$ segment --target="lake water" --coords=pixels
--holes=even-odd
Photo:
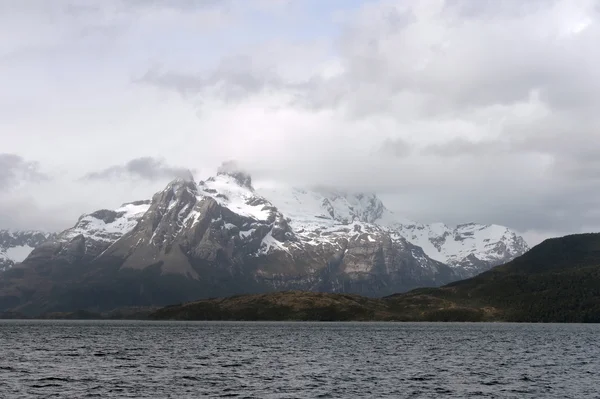
[[[218,398],[470,398],[600,398],[600,325],[457,324],[413,323],[272,323],[69,321],[0,321],[0,398]]]

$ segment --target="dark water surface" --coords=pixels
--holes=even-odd
[[[562,325],[379,323],[270,323],[50,321],[0,321],[0,398],[200,398],[204,397],[259,398],[514,398],[600,398],[600,325]]]

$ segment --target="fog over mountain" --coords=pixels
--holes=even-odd
[[[595,0],[472,1],[464,0],[328,0],[239,0],[205,1],[58,0],[54,1],[0,1],[0,229],[59,231],[72,226],[80,215],[100,208],[117,209],[122,203],[150,197],[174,178],[192,174],[197,181],[211,175],[223,161],[234,159],[252,175],[254,187],[326,187],[346,192],[376,193],[392,212],[423,223],[443,222],[451,226],[469,222],[504,225],[518,232],[532,245],[549,236],[598,230],[600,223],[600,164],[595,150],[599,148],[600,54],[596,49],[600,36],[600,8]]]

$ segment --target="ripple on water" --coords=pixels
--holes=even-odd
[[[228,398],[300,398],[397,397],[426,398],[430,397],[459,398],[598,398],[596,379],[600,364],[600,349],[596,342],[600,326],[588,325],[339,323],[188,323],[39,321],[0,321],[0,398],[120,398],[124,397],[171,398],[219,397]]]

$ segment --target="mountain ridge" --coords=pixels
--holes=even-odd
[[[263,292],[293,289],[330,292],[345,292],[374,296],[409,290],[418,286],[439,286],[493,266],[493,262],[516,256],[526,250],[526,245],[510,246],[510,242],[493,242],[501,248],[495,258],[472,253],[482,249],[474,245],[475,232],[460,238],[461,248],[479,263],[477,268],[464,268],[459,264],[450,265],[433,258],[414,242],[414,237],[405,238],[397,229],[405,220],[394,216],[374,194],[354,194],[326,193],[301,189],[282,189],[278,191],[254,189],[250,175],[228,164],[218,170],[217,175],[197,183],[191,178],[174,180],[148,200],[127,203],[114,210],[102,210],[81,216],[76,224],[33,250],[23,263],[0,275],[0,309],[21,309],[62,311],[71,306],[65,298],[71,298],[89,307],[162,305],[170,302],[248,292]],[[455,237],[445,233],[445,242],[458,242]],[[112,293],[113,298],[98,299],[100,294]],[[413,228],[423,230],[425,225],[413,224]],[[40,298],[54,298],[45,305]],[[511,231],[508,238],[517,236]]]
[[[525,254],[504,265],[499,266],[472,278],[455,282],[439,288],[420,288],[406,293],[396,294],[377,299],[343,294],[330,294],[303,292],[286,292],[208,299],[169,306],[150,313],[148,318],[160,320],[314,320],[327,321],[477,321],[592,323],[600,323],[600,233],[571,235],[546,240]]]

